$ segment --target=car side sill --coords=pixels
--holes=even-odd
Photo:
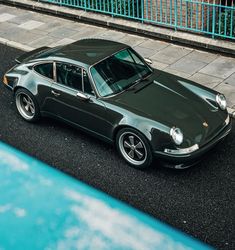
[[[114,142],[113,140],[101,134],[95,132],[77,124],[66,119],[51,113],[46,111],[41,111],[41,115],[46,117],[50,117],[55,119],[58,120],[62,121],[71,126],[78,129],[83,131],[100,139],[110,144],[113,144]]]

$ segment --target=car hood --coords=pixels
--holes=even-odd
[[[222,112],[221,110],[210,104],[205,100],[191,91],[180,83],[181,78],[162,72],[154,72],[150,78],[140,83],[133,88],[122,93],[111,99],[115,104],[143,117],[156,121],[170,128],[174,126],[180,128],[183,132],[185,140],[182,146],[186,147],[195,144],[203,145],[219,133],[223,128],[225,126],[226,112]],[[184,81],[188,81],[185,78]]]

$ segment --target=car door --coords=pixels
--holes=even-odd
[[[57,62],[56,65],[56,82],[52,84],[51,89],[51,95],[53,100],[54,112],[58,116],[63,119],[81,127],[85,129],[96,133],[105,136],[106,134],[107,122],[105,118],[105,108],[104,104],[100,100],[96,98],[95,94],[92,88],[87,74],[85,70],[78,66],[65,63]]]

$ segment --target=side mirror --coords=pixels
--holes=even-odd
[[[150,65],[152,64],[152,60],[148,58],[144,58],[145,62]]]
[[[81,92],[78,92],[76,96],[80,99],[85,101],[89,101],[90,99],[90,97],[85,94]]]

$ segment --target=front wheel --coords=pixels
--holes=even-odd
[[[28,90],[24,89],[18,89],[15,94],[15,99],[16,107],[19,113],[23,119],[29,122],[33,122],[39,119],[40,115],[40,111],[39,107],[35,98]]]
[[[120,130],[117,134],[116,141],[116,146],[118,150],[121,155],[125,160],[128,163],[133,167],[140,169],[143,169],[149,167],[152,162],[152,154],[150,146],[147,140],[141,133],[136,130],[129,128],[125,128]]]

